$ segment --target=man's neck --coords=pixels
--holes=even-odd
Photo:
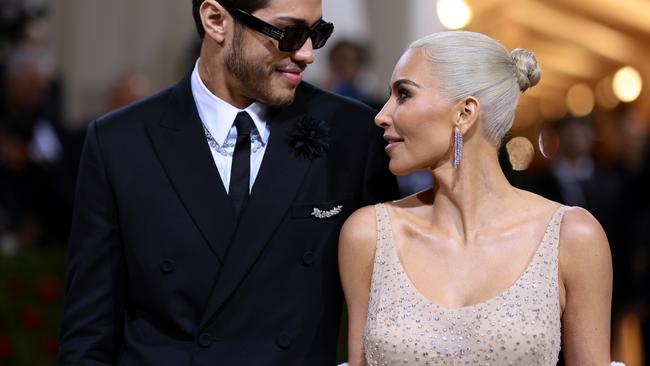
[[[219,61],[218,57],[204,56],[210,51],[204,51],[205,47],[201,51],[201,56],[198,62],[198,68],[199,76],[206,87],[211,93],[228,103],[240,109],[245,108],[255,101],[250,98],[246,97],[236,91],[241,89],[227,72],[224,64]]]

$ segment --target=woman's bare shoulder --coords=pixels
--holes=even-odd
[[[585,257],[586,252],[591,252],[596,255],[609,254],[609,245],[606,234],[601,225],[593,215],[588,211],[579,207],[568,207],[564,215],[560,232],[560,241],[562,250],[569,254],[578,257]]]
[[[370,205],[358,209],[347,218],[341,230],[339,240],[340,250],[356,252],[361,251],[370,253],[374,253],[376,237],[376,210],[374,205]]]
[[[559,258],[561,281],[566,287],[568,291],[575,291],[579,288],[590,288],[594,286],[609,287],[611,292],[612,266],[612,261],[610,248],[607,237],[600,223],[585,209],[578,207],[569,207],[565,212],[560,229]]]

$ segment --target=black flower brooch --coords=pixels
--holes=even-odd
[[[293,129],[289,134],[287,142],[292,151],[296,156],[311,160],[322,157],[326,155],[330,146],[329,141],[329,129],[324,121],[315,119],[309,116],[304,116],[295,125]]]

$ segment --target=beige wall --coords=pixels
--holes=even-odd
[[[196,38],[188,0],[57,0],[53,6],[57,56],[63,76],[65,88],[66,113],[70,122],[81,124],[106,111],[108,94],[112,85],[121,74],[130,70],[141,72],[151,80],[156,90],[171,84],[183,73],[182,64],[187,59],[191,43]]]
[[[404,50],[410,40],[408,15],[410,10],[411,0],[405,1],[383,0],[365,0],[370,21],[370,44],[373,56],[372,72],[376,79],[375,95],[380,101],[387,97],[390,78],[395,64]]]

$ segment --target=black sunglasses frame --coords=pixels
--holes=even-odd
[[[243,22],[246,26],[278,41],[278,50],[285,52],[294,52],[300,49],[304,44],[308,38],[312,38],[312,46],[314,50],[323,47],[333,32],[334,28],[334,24],[321,20],[312,27],[288,27],[280,29],[262,20],[251,14],[223,1],[221,3],[224,8],[231,13],[232,16]],[[300,37],[289,37],[293,33],[300,33]],[[315,35],[321,37],[317,39],[313,39]]]

